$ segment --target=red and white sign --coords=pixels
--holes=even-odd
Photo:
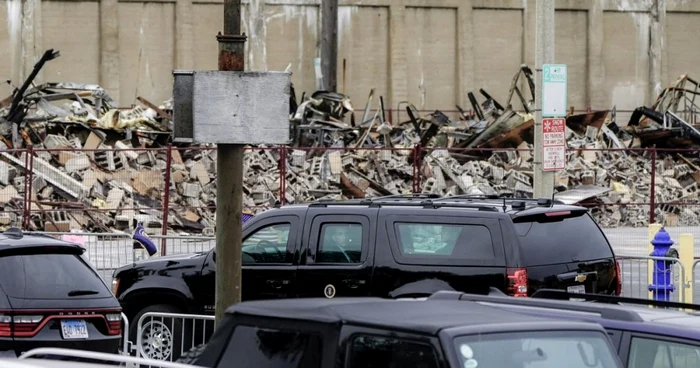
[[[565,133],[566,127],[565,122],[565,118],[542,118],[543,136],[543,171],[555,171],[564,170],[566,165],[566,142]]]

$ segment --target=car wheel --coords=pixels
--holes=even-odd
[[[196,346],[191,349],[187,352],[181,355],[176,361],[178,363],[194,365],[199,357],[204,351],[206,347],[205,343],[200,345]]]
[[[178,318],[157,317],[145,318],[143,322],[140,330],[138,330],[138,321],[145,314],[150,312],[159,313],[184,313],[179,308],[169,305],[153,305],[142,309],[134,318],[131,322],[130,331],[130,335],[131,341],[135,344],[139,356],[150,359],[165,361],[174,361],[181,355],[183,338],[187,339],[182,328],[182,321]],[[140,334],[140,344],[138,339]]]

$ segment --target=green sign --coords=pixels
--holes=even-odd
[[[567,66],[564,64],[543,64],[542,93],[542,117],[565,117],[567,106]]]

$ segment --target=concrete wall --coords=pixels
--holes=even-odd
[[[371,87],[394,109],[400,101],[411,101],[420,109],[453,109],[456,103],[468,108],[467,92],[483,88],[498,99],[505,100],[512,77],[521,63],[535,64],[535,0],[340,0],[339,33],[338,88],[350,95],[358,108],[363,106]],[[217,54],[216,34],[222,27],[222,0],[0,0],[0,19],[7,19],[6,25],[0,29],[0,78],[19,84],[46,47],[60,50],[62,57],[47,64],[40,81],[69,81],[101,84],[122,105],[132,104],[138,95],[158,103],[170,97],[172,81],[171,71],[175,68],[215,69]],[[700,22],[700,0],[557,0],[555,60],[569,65],[569,104],[580,110],[587,107],[629,109],[651,102],[659,89],[685,72],[700,78],[700,38],[697,34]],[[251,70],[283,70],[290,64],[297,93],[314,91],[313,58],[319,54],[320,24],[319,0],[249,0],[245,2],[243,27],[247,35],[247,67]],[[0,97],[7,95],[11,89],[5,83],[0,88]]]

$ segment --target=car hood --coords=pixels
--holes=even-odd
[[[201,263],[206,256],[207,252],[199,252],[197,253],[180,254],[164,256],[156,256],[148,259],[136,261],[130,264],[117,269],[114,274],[116,275],[123,271],[134,269],[163,269],[181,267],[184,265],[192,265]]]

